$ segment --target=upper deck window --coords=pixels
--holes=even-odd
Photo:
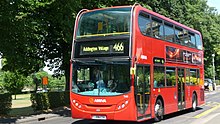
[[[203,48],[202,45],[201,37],[197,34],[195,35],[196,41],[196,45],[197,49],[203,50],[201,49]]]
[[[184,35],[184,32],[182,28],[175,26],[175,42],[179,44],[183,44],[184,42],[184,38],[182,37],[184,37],[183,33]]]
[[[202,50],[203,46],[201,36],[193,31],[194,30],[187,29],[180,25],[173,22],[168,21],[167,19],[163,19],[155,15],[147,13],[148,12],[141,11],[138,17],[138,25],[141,33],[146,36],[149,37],[147,36],[154,38],[161,39],[165,41],[171,42],[185,46]]]
[[[130,22],[131,8],[129,7],[127,8],[112,8],[108,9],[100,10],[84,13],[81,17],[78,24],[77,37],[77,39],[88,37],[101,36],[117,35],[124,34],[129,34],[130,30]]]
[[[141,13],[138,18],[138,22],[140,30],[142,33],[142,34],[150,36],[151,34],[151,20],[149,15]]]
[[[196,48],[196,43],[195,34],[190,32],[189,31],[190,42],[189,46],[195,48]]]
[[[164,37],[164,31],[162,21],[160,19],[153,17],[152,18],[152,31],[153,37],[161,39]]]
[[[165,31],[165,40],[170,42],[174,42],[174,34],[175,36],[173,25],[169,24],[170,23],[165,23],[164,27]]]

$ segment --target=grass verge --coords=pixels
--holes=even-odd
[[[9,116],[15,117],[20,116],[25,116],[29,115],[34,114],[34,111],[32,107],[31,106],[30,95],[32,94],[18,94],[20,95],[16,95],[16,99],[14,99],[15,97],[13,94],[12,99],[13,97],[12,102],[12,110],[10,111]]]

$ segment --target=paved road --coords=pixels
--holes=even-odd
[[[81,124],[123,124],[145,124],[149,123],[162,124],[208,124],[219,123],[220,121],[220,89],[219,87],[216,91],[210,92],[206,92],[205,97],[206,95],[206,104],[198,108],[198,110],[194,112],[187,110],[170,114],[165,116],[165,119],[160,122],[154,122],[153,120],[149,120],[144,122],[139,123],[135,122],[122,122],[116,121],[118,122],[112,121],[102,121],[90,120],[86,120],[72,119],[69,114],[61,115],[53,114],[45,115],[45,119],[44,116],[40,115],[41,119],[35,116],[36,119],[29,122],[27,118],[25,122],[23,119],[22,119],[15,121],[16,123],[33,124]]]

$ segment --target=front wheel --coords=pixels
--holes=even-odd
[[[214,82],[213,85],[213,90],[217,89],[216,88]]]
[[[161,121],[163,119],[164,111],[163,103],[162,103],[161,99],[158,99],[155,104],[154,111],[155,109],[155,121]]]

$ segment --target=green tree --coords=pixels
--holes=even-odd
[[[16,98],[16,94],[20,93],[22,89],[23,89],[25,84],[28,83],[26,77],[23,76],[16,72],[14,73],[8,71],[4,73],[3,84],[4,88],[9,92],[15,95],[15,100]]]
[[[64,90],[65,84],[65,77],[63,76],[58,78],[56,77],[49,76],[48,79],[49,83],[48,84],[48,89],[49,87],[51,91],[53,91],[62,90],[60,91]]]
[[[206,0],[159,0],[161,1],[155,0],[148,1],[142,0],[131,0],[127,1],[115,0],[61,0],[0,0],[0,15],[0,32],[1,40],[0,51],[6,60],[3,70],[8,70],[12,72],[18,72],[26,76],[38,72],[40,68],[44,67],[45,60],[49,62],[48,66],[52,69],[55,68],[54,75],[55,77],[65,75],[66,83],[66,89],[69,89],[69,64],[74,23],[77,14],[82,8],[90,9],[123,5],[132,5],[136,2],[140,3],[143,6],[156,12],[186,25],[199,31],[203,34],[203,38],[205,51],[205,67],[207,71],[205,71],[206,75],[211,75],[207,72],[211,66],[211,54],[215,53],[216,70],[217,74],[215,75],[220,75],[220,65],[216,64],[220,62],[219,52],[220,36],[220,18],[216,11],[216,9],[208,6]]]
[[[4,93],[3,78],[3,73],[0,68],[0,93]]]
[[[40,41],[39,36],[35,35],[35,26],[32,19],[27,17],[28,13],[32,10],[32,6],[29,4],[24,0],[1,0],[0,5],[1,3],[0,10],[0,24],[1,22],[0,31],[1,41],[0,50],[1,54],[2,52],[2,57],[6,59],[5,65],[3,66],[3,70],[8,70],[12,72],[16,71],[27,76],[29,74],[39,70],[39,66],[42,65],[43,61],[42,60],[42,56],[39,56],[39,48],[41,44],[38,42]]]

